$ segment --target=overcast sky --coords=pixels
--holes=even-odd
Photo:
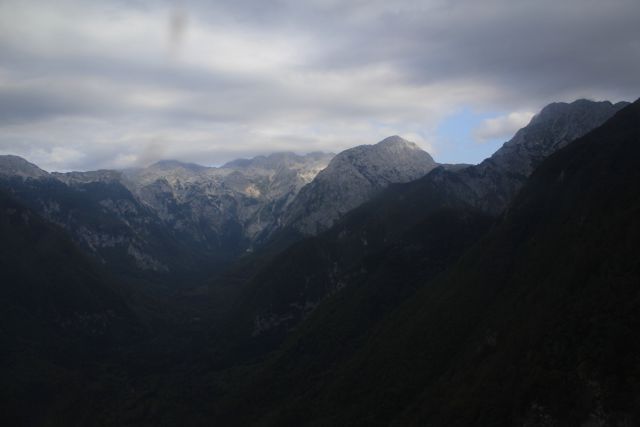
[[[18,154],[48,170],[78,170],[140,166],[165,158],[215,165],[234,158],[280,151],[338,151],[358,144],[373,143],[395,133],[414,141],[443,162],[478,162],[491,153],[548,102],[580,99],[634,100],[640,96],[640,0],[452,0],[396,1],[300,0],[134,1],[0,0],[0,154]]]

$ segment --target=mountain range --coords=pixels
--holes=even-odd
[[[329,224],[349,209],[357,206],[391,183],[406,182],[425,174],[436,165],[429,155],[414,144],[394,136],[372,146],[360,146],[337,155],[314,153],[302,156],[291,153],[280,153],[248,159],[235,160],[220,167],[207,167],[175,161],[161,161],[142,169],[91,171],[87,172],[49,173],[16,156],[0,156],[0,184],[15,197],[50,221],[68,230],[78,244],[122,276],[157,280],[163,276],[184,277],[189,271],[204,270],[209,275],[263,242],[283,228],[292,227],[305,231],[296,222],[313,222],[319,213],[327,219],[324,224]],[[322,188],[329,182],[338,187],[339,207],[322,206],[323,211],[298,212],[310,197],[328,198],[330,194]],[[344,175],[345,170],[357,171],[358,167],[364,175]]]
[[[2,296],[2,414],[13,425],[209,425],[213,420],[224,425],[634,425],[640,422],[638,315],[640,183],[637,165],[640,136],[640,103],[578,102],[549,104],[496,153],[478,165],[440,165],[416,145],[397,136],[334,154],[279,153],[210,167],[167,160],[140,169],[50,173],[16,156],[0,156],[0,209]]]

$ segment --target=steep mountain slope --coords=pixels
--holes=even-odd
[[[519,131],[513,139],[504,145],[517,154],[500,153],[501,162],[489,159],[481,164],[456,171],[438,167],[421,179],[405,184],[395,184],[371,201],[352,211],[327,232],[295,243],[277,256],[264,262],[256,262],[257,269],[244,278],[236,304],[230,310],[230,324],[225,327],[222,340],[228,343],[240,342],[243,354],[262,353],[271,349],[287,335],[299,322],[310,314],[324,298],[352,285],[369,281],[370,259],[383,259],[381,255],[404,247],[408,235],[425,236],[420,230],[431,229],[430,221],[435,221],[442,212],[460,212],[472,224],[486,223],[486,216],[497,218],[507,200],[511,199],[526,179],[528,169],[516,174],[501,163],[511,158],[520,159],[520,163],[537,165],[544,154],[566,143],[566,138],[576,134],[583,134],[601,124],[601,120],[619,110],[624,105],[605,102],[576,101],[570,104],[553,104],[547,107],[526,127]],[[454,236],[465,223],[443,223],[441,232]],[[436,253],[445,249],[446,239],[434,241],[422,249]],[[531,160],[523,161],[525,153],[529,153]],[[527,146],[518,149],[520,143]]]
[[[0,303],[0,417],[6,425],[36,425],[46,419],[49,410],[77,394],[83,385],[77,373],[83,363],[89,360],[98,361],[116,347],[130,341],[138,335],[139,324],[121,293],[121,289],[110,283],[103,272],[79,251],[60,229],[50,224],[0,190]],[[39,411],[32,411],[35,405]]]
[[[323,171],[319,173],[309,185],[303,188],[292,203],[284,218],[284,225],[295,229],[306,235],[314,235],[328,228],[344,214],[362,204],[391,184],[408,182],[420,178],[437,166],[432,157],[413,143],[396,136],[391,136],[374,145],[365,145],[346,150],[338,154]]]
[[[344,324],[337,323],[327,332],[326,321],[346,307],[335,297],[319,308],[258,377],[254,377],[242,400],[251,401],[255,411],[237,424],[288,425],[637,425],[640,421],[638,384],[640,344],[637,332],[640,327],[640,266],[636,255],[640,240],[640,168],[636,167],[640,149],[640,101],[635,102],[599,128],[557,152],[539,166],[498,224],[454,265],[434,280],[426,280],[417,293],[371,330],[355,352],[341,353]],[[401,283],[402,276],[388,279]]]

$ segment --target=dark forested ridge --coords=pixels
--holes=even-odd
[[[228,315],[229,322],[219,340],[243,347],[248,356],[263,354],[278,345],[300,321],[310,314],[325,298],[357,283],[367,283],[380,272],[374,270],[389,257],[402,260],[403,266],[397,269],[408,282],[415,282],[413,274],[434,274],[448,265],[489,226],[491,219],[496,219],[522,186],[534,167],[560,147],[566,146],[571,138],[581,136],[601,124],[627,104],[579,100],[572,103],[554,103],[546,107],[495,154],[480,164],[455,171],[440,166],[422,178],[406,184],[396,185],[346,215],[325,233],[295,242],[267,262],[256,260],[253,270],[245,263],[241,264],[241,283],[233,289],[238,295],[235,305]],[[233,351],[234,358],[244,353]],[[265,257],[264,251],[253,258]]]
[[[203,266],[221,260],[164,225],[164,219],[110,173],[65,177],[71,184],[54,179],[33,165],[10,158],[13,176],[3,176],[0,197],[1,346],[2,352],[0,417],[11,425],[467,425],[639,425],[640,375],[639,261],[640,227],[640,101],[630,105],[583,101],[548,106],[495,155],[480,165],[461,168],[437,167],[420,179],[404,184],[389,184],[365,203],[338,218],[331,228],[314,236],[301,236],[295,228],[276,230],[268,241],[239,257],[231,268],[213,279]],[[162,291],[153,290],[157,275]],[[188,174],[204,171],[191,165]],[[84,235],[70,228],[87,227]],[[248,160],[235,166],[250,167]]]
[[[640,267],[636,249],[640,243],[640,170],[636,165],[640,150],[640,103],[636,102],[598,129],[568,146],[541,164],[500,221],[456,263],[434,280],[427,279],[418,292],[386,317],[349,351],[350,339],[342,332],[350,326],[316,321],[340,312],[341,298],[337,298],[306,322],[240,395],[257,410],[241,421],[266,425],[492,425],[634,425],[640,423],[638,382],[640,345],[639,335]],[[405,279],[399,275],[390,280],[399,284]]]

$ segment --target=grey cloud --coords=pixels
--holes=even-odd
[[[155,2],[114,0],[93,4],[71,0],[61,0],[54,9],[47,1],[6,1],[0,8],[0,82],[0,149],[35,153],[59,168],[87,168],[140,163],[161,155],[215,163],[233,155],[250,155],[282,149],[335,151],[355,142],[372,142],[385,132],[420,134],[429,140],[440,120],[463,106],[505,115],[515,111],[535,111],[548,102],[578,97],[636,99],[640,88],[637,77],[640,67],[640,2],[627,0],[600,2],[581,0],[554,1],[460,0],[339,1],[335,0],[217,1],[192,0]]]
[[[472,79],[507,88],[521,98],[529,96],[537,102],[546,101],[548,97],[587,91],[609,93],[625,96],[639,89],[636,76],[640,66],[640,31],[635,23],[640,15],[640,3],[631,1],[607,2],[566,1],[562,2],[480,2],[460,1],[432,13],[420,16],[386,15],[373,22],[365,32],[357,35],[352,43],[344,45],[325,61],[341,64],[346,58],[346,64],[351,66],[373,61],[393,61],[412,83],[418,83],[451,79]]]
[[[539,106],[554,99],[582,96],[624,98],[634,97],[640,88],[637,77],[640,66],[640,30],[636,20],[640,17],[640,2],[628,0],[601,2],[578,0],[558,1],[462,1],[336,2],[277,2],[278,6],[263,10],[253,2],[223,3],[221,7],[228,14],[277,31],[284,27],[294,32],[301,31],[322,40],[316,56],[304,66],[314,69],[332,70],[365,67],[375,64],[390,64],[403,74],[410,86],[447,80],[472,80],[495,86],[507,94],[496,98],[497,102],[508,102],[511,108],[522,107],[523,100],[528,99],[528,106]]]
[[[58,85],[31,85],[8,87],[0,87],[0,126],[4,124],[16,124],[43,120],[72,115],[85,116],[102,115],[117,112],[121,107],[120,102],[108,93],[94,88],[72,86],[60,84]]]
[[[473,135],[477,142],[483,143],[492,140],[507,140],[511,136],[519,129],[527,125],[534,115],[532,112],[516,112],[507,115],[484,120],[479,127],[475,130]]]

